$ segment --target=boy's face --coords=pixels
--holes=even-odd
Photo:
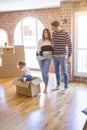
[[[21,70],[24,66],[23,65],[19,65],[19,67]]]

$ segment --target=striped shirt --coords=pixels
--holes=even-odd
[[[61,32],[53,32],[52,36],[54,45],[54,56],[66,55],[65,56],[67,55],[68,52],[68,57],[70,57],[72,53],[72,46],[71,39],[68,33],[63,30],[59,31]],[[67,49],[67,47],[68,47],[68,48]]]

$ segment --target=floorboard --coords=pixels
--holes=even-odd
[[[50,79],[49,83],[48,92],[47,94],[42,93],[35,97],[31,98],[25,96],[17,95],[16,93],[16,89],[14,85],[12,83],[14,79],[15,78],[0,78],[0,130],[82,130],[87,118],[87,116],[81,112],[83,109],[87,107],[87,84],[83,83],[77,83],[75,82],[69,83],[69,88],[68,93],[64,94],[61,94],[61,90],[59,91],[54,92],[50,91],[52,87],[53,87],[56,85],[55,76],[54,74],[50,74]],[[43,86],[43,82],[41,85],[41,89],[42,91],[44,84]],[[63,83],[61,83],[61,89],[63,89]],[[37,75],[39,75],[40,77],[40,75],[37,71]]]

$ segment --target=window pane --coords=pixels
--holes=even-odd
[[[82,72],[83,74],[83,72],[86,73],[87,73],[87,50],[80,50],[79,48],[78,53],[78,58],[79,56],[78,61],[78,72]]]
[[[79,16],[78,21],[79,19],[78,30],[78,41],[79,45],[78,43],[78,48],[83,48],[87,49],[87,16],[86,15],[84,16]]]
[[[75,36],[74,34],[75,38],[75,44],[74,42],[75,49],[74,47],[75,51],[74,50],[75,54],[74,56],[76,57],[74,57],[75,61],[74,64],[75,62],[74,67],[74,74],[77,76],[87,77],[87,12],[76,12],[75,15],[75,34],[74,32]]]
[[[37,29],[38,27],[38,39],[37,40],[41,39],[42,38],[42,34],[44,27],[44,25],[38,20],[37,24],[38,22],[37,27],[38,25]]]
[[[23,39],[23,43],[25,46],[32,47],[36,47],[36,20],[31,18],[32,19],[28,18],[24,18],[26,19],[22,20],[22,27]]]
[[[22,39],[21,26],[21,20],[17,25],[15,29],[14,36],[14,41],[15,45],[22,45],[23,44]]]
[[[4,29],[0,29],[0,46],[4,46],[4,43],[7,42],[8,42],[7,33]]]
[[[26,65],[31,68],[37,68],[38,70],[39,66],[38,63],[36,59],[36,49],[25,49],[25,55]]]

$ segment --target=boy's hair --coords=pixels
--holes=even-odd
[[[52,26],[56,27],[60,26],[60,22],[55,20],[56,21],[51,22],[51,24]]]
[[[21,60],[21,62],[20,60],[17,64],[18,66],[21,65],[26,65],[26,63],[25,62]]]

